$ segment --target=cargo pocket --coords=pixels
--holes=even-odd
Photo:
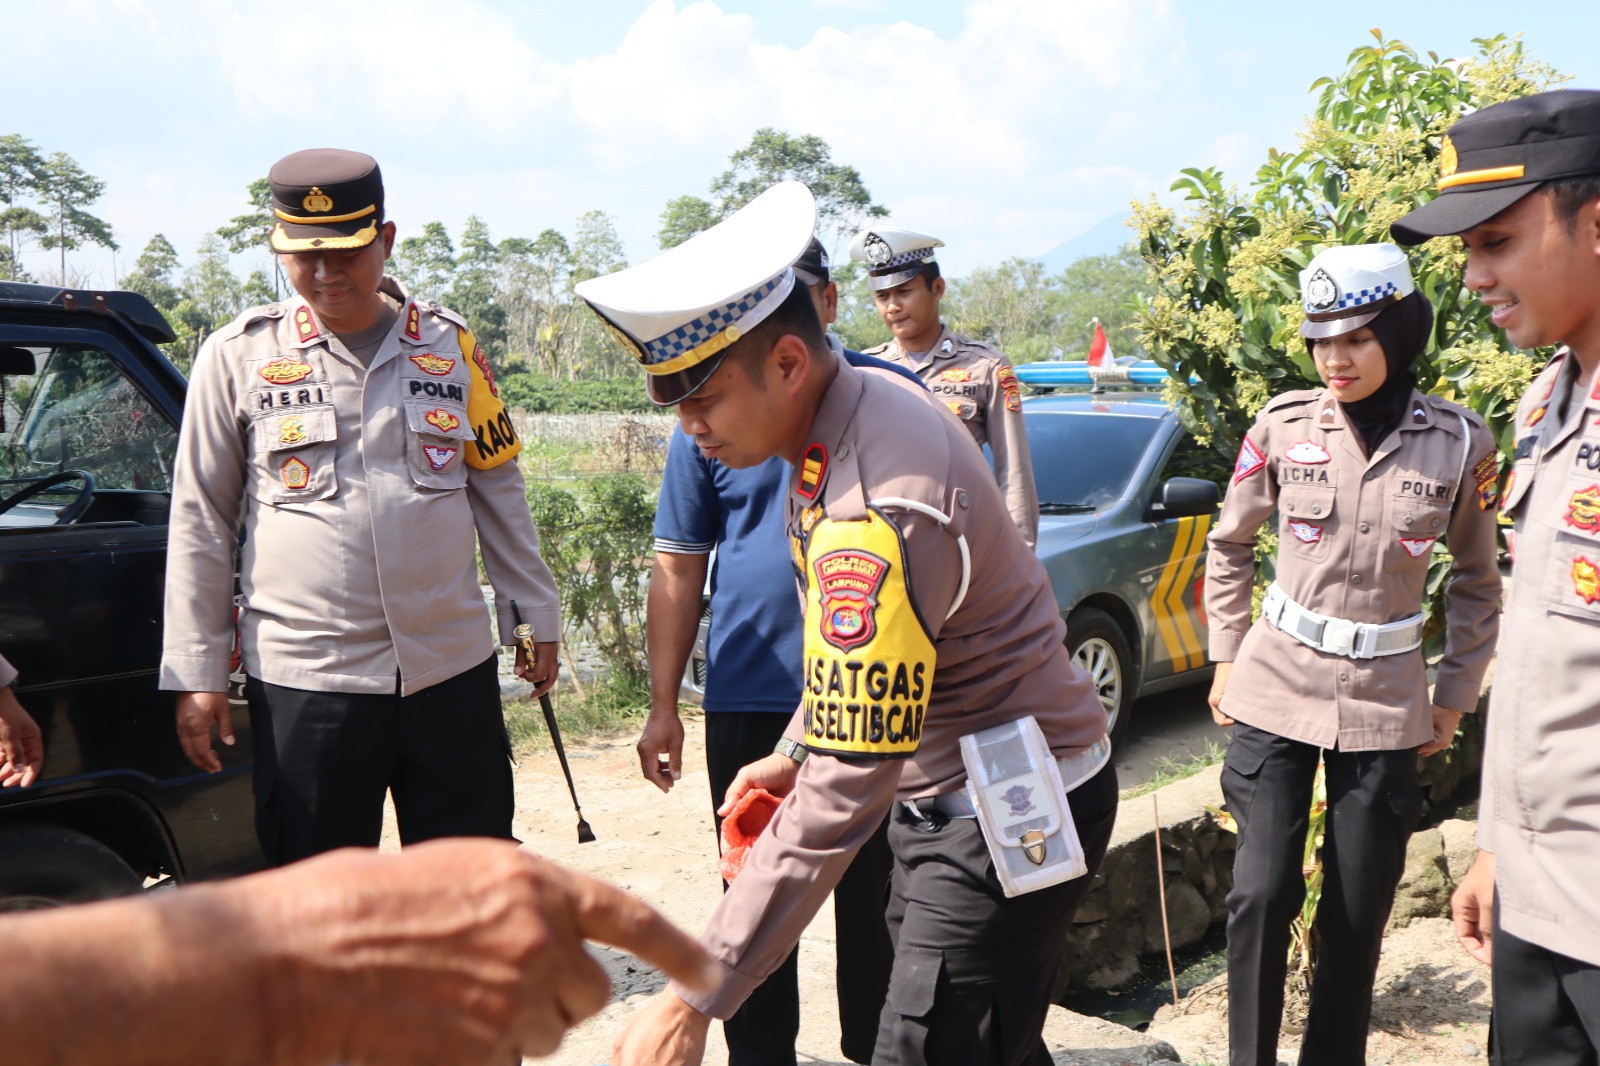
[[[1226,752],[1220,781],[1228,813],[1232,815],[1236,825],[1243,827],[1259,785],[1259,777],[1266,758],[1265,754],[1250,745],[1244,738],[1247,734],[1240,731],[1233,737]]]
[[[886,1034],[881,1032],[873,1059],[874,1063],[919,1064],[926,1062],[926,1045],[944,963],[942,955],[905,952],[896,957],[885,1002],[893,1016],[893,1028]]]
[[[1330,550],[1328,543],[1334,533],[1335,490],[1332,486],[1288,485],[1280,487],[1279,505],[1280,519],[1280,550],[1300,558],[1316,561],[1326,558]]]
[[[408,461],[414,480],[419,487],[436,490],[453,490],[463,488],[467,481],[466,449],[474,445],[475,437],[468,422],[465,408],[459,405],[437,402],[420,402],[407,400],[405,405],[408,427]]]
[[[1435,544],[1448,525],[1451,504],[1449,500],[1433,499],[1420,499],[1414,496],[1397,494],[1390,498],[1390,542],[1385,549],[1385,572],[1427,571]]]
[[[257,457],[251,476],[252,496],[274,505],[305,503],[333,497],[337,493],[336,460],[337,419],[332,405],[314,405],[258,413],[251,422]]]

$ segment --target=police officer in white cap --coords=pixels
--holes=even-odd
[[[1290,926],[1306,895],[1301,865],[1318,762],[1326,767],[1325,877],[1317,917],[1319,952],[1299,1063],[1364,1064],[1372,989],[1385,927],[1411,833],[1424,806],[1416,759],[1450,747],[1461,715],[1475,710],[1496,637],[1501,584],[1496,559],[1497,458],[1495,440],[1476,413],[1418,390],[1410,368],[1427,344],[1434,316],[1398,247],[1383,244],[1331,248],[1301,271],[1305,337],[1325,388],[1284,393],[1268,403],[1245,438],[1218,524],[1209,539],[1206,605],[1216,672],[1210,700],[1218,724],[1236,727],[1222,775],[1223,793],[1240,829],[1233,888],[1227,899],[1231,1063],[1238,1066],[1276,1063]],[[1434,545],[1443,536],[1454,558],[1447,594],[1445,651],[1430,700],[1422,651],[1425,591]],[[1276,573],[1257,623],[1251,623],[1256,534],[1272,513],[1279,515]]]
[[[1104,717],[1088,679],[1065,655],[1064,630],[1046,574],[1004,510],[985,459],[968,434],[910,385],[883,371],[858,370],[835,356],[793,267],[813,234],[815,204],[804,185],[782,182],[718,226],[638,267],[580,284],[577,290],[643,363],[650,396],[678,407],[680,423],[705,456],[739,469],[781,454],[794,466],[786,495],[787,528],[805,602],[801,704],[773,754],[739,771],[722,811],[755,786],[785,797],[701,938],[725,969],[721,990],[704,996],[673,985],[640,1014],[619,1040],[612,1061],[626,1065],[699,1063],[711,1018],[725,1018],[782,962],[857,850],[887,814],[895,867],[887,913],[896,956],[871,1060],[879,1065],[935,1063],[1018,1066],[1050,1061],[1040,1036],[1067,929],[1108,843],[1117,798]]]
[[[1039,509],[1017,378],[1009,358],[990,345],[952,333],[941,321],[940,304],[946,288],[934,252],[943,242],[927,235],[893,227],[880,227],[857,234],[850,246],[851,258],[868,263],[868,283],[881,318],[894,334],[892,339],[866,352],[908,365],[963,423],[979,446],[988,445],[994,457],[994,471],[1007,509],[1030,548],[1036,545]]]

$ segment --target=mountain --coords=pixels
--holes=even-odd
[[[1134,239],[1135,233],[1124,224],[1132,215],[1128,212],[1121,212],[1104,219],[1087,231],[1065,241],[1037,258],[1043,262],[1047,275],[1058,273],[1082,257],[1114,253]]]

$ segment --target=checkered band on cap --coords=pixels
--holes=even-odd
[[[1383,285],[1342,294],[1338,300],[1337,307],[1342,310],[1360,307],[1380,301],[1398,293],[1399,288],[1394,282],[1385,282]]]
[[[664,335],[644,343],[645,357],[643,361],[647,367],[666,362],[689,353],[722,334],[731,326],[735,326],[752,313],[762,309],[763,303],[776,295],[780,299],[788,294],[793,285],[785,286],[785,281],[792,281],[793,271],[786,271],[737,301],[712,310]],[[780,287],[784,288],[783,294],[777,294]]]
[[[927,247],[893,256],[884,262],[873,266],[872,270],[879,273],[892,270],[908,264],[920,262],[934,258],[935,253],[933,248]]]

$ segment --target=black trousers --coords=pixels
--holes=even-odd
[[[1052,1060],[1041,1035],[1072,916],[1093,881],[1109,843],[1118,804],[1115,768],[1109,765],[1069,795],[1069,804],[1090,869],[1086,876],[1009,899],[1005,897],[977,822],[971,818],[918,820],[897,803],[888,837],[896,861],[888,918],[895,945],[894,969],[872,1060],[873,1066],[1049,1066]]]
[[[1596,1066],[1600,1061],[1600,967],[1554,952],[1506,933],[1500,926],[1498,906],[1494,916],[1492,983],[1493,998],[1492,1057],[1497,1066]]]
[[[892,867],[885,825],[861,848],[835,890],[836,952],[836,985],[840,1017],[842,1054],[856,1063],[869,1063],[888,984],[893,952],[884,916]],[[730,1066],[796,1066],[795,1045],[799,1027],[798,948],[752,994],[724,1026]],[[714,810],[718,806],[740,768],[771,753],[791,716],[773,712],[708,712],[706,716],[707,762]]]
[[[1316,921],[1318,951],[1309,1012],[1299,1060],[1302,1066],[1363,1066],[1373,990],[1384,930],[1404,864],[1406,844],[1420,816],[1423,801],[1414,750],[1349,752],[1325,750],[1241,723],[1237,727],[1221,773],[1224,797],[1240,828],[1232,889],[1227,897],[1230,1061],[1233,1066],[1272,1066],[1276,1063],[1292,920],[1299,914],[1306,895],[1302,866],[1315,774],[1319,760],[1326,764],[1327,816],[1323,848],[1324,881]]]
[[[392,791],[402,844],[449,836],[481,836],[510,839],[514,804],[508,742],[501,708],[495,658],[413,695],[316,692],[276,686],[250,676],[245,689],[255,741],[254,788],[257,832],[266,855],[277,866],[344,846],[376,847],[381,839],[383,798]]]

